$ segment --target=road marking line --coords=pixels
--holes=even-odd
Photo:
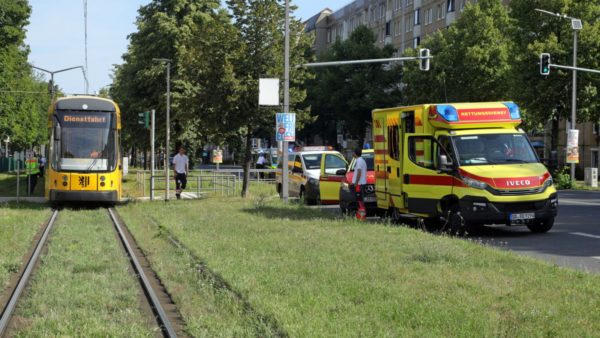
[[[598,235],[589,234],[585,233],[577,232],[573,232],[568,234],[574,235],[586,237],[598,239],[600,239],[600,236]]]
[[[600,256],[592,256],[591,258],[597,259],[600,260]]]

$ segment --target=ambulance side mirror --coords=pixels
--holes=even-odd
[[[438,164],[439,162],[439,167],[438,169],[440,172],[449,173],[453,171],[453,164],[452,160],[448,159],[447,155],[439,155],[439,159]]]

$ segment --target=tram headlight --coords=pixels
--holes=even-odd
[[[106,177],[104,176],[100,176],[100,181],[104,182],[106,179]]]
[[[66,175],[64,175],[62,176],[63,182],[67,182],[68,180],[68,176]]]

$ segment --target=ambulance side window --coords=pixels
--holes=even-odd
[[[438,141],[442,147],[443,149],[444,150],[438,150],[439,153],[441,151],[441,155],[447,154],[449,157],[448,159],[453,161],[455,163],[457,162],[456,159],[453,146],[451,142],[450,137],[446,136],[439,136]]]
[[[409,137],[408,142],[408,151],[409,159],[414,163],[420,166],[428,169],[435,170],[435,163],[434,159],[436,152],[435,148],[436,144],[434,140],[430,137],[420,136],[415,136],[413,137]]]
[[[391,158],[395,160],[399,160],[400,158],[400,151],[398,139],[399,130],[397,126],[388,126],[388,154]]]

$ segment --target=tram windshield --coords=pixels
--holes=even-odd
[[[116,150],[115,131],[112,127],[113,117],[112,113],[92,112],[58,112],[55,120],[54,141],[55,145],[53,163],[58,170],[71,171],[113,171],[116,165]]]

